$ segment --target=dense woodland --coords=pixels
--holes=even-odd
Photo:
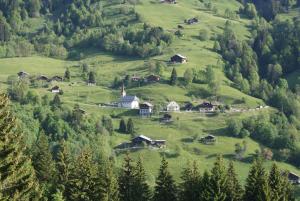
[[[163,49],[172,42],[172,36],[164,31],[161,27],[152,27],[146,24],[141,23],[141,17],[136,13],[131,5],[139,2],[131,1],[121,6],[117,6],[124,1],[113,0],[109,2],[97,0],[89,1],[74,0],[74,1],[50,1],[31,0],[29,1],[16,0],[12,1],[1,1],[0,4],[0,39],[2,43],[0,51],[0,57],[28,56],[37,52],[41,53],[46,56],[58,58],[68,58],[77,59],[83,56],[75,50],[82,48],[94,48],[114,53],[115,54],[139,57],[147,57],[162,54]],[[35,18],[40,18],[45,20],[44,25],[33,32],[28,21]],[[120,23],[117,24],[114,20],[110,20],[113,18],[120,18]]]
[[[168,169],[168,163],[163,156],[154,188],[149,186],[146,179],[147,175],[144,169],[141,157],[135,164],[129,155],[125,155],[123,167],[116,171],[114,167],[114,161],[103,154],[101,158],[96,158],[89,148],[82,149],[76,156],[72,156],[67,145],[64,140],[60,141],[55,156],[51,155],[48,138],[42,131],[30,155],[24,145],[21,131],[13,114],[10,110],[9,101],[5,95],[0,95],[0,106],[1,114],[0,118],[1,136],[0,144],[1,162],[0,169],[1,179],[0,200],[53,200],[57,201],[68,200],[73,200],[138,201],[149,200],[162,201],[191,200],[195,201],[199,200],[243,200],[247,201],[260,200],[271,201],[294,200],[292,187],[284,173],[274,164],[269,173],[265,170],[262,163],[262,159],[258,158],[253,163],[244,187],[239,182],[232,163],[226,168],[222,157],[218,157],[212,169],[201,174],[196,163],[189,163],[182,173],[182,181],[176,184]]]
[[[232,121],[228,123],[228,131],[238,137],[242,137],[249,136],[267,146],[274,149],[277,155],[280,160],[290,161],[298,166],[299,164],[297,157],[299,152],[298,147],[293,145],[297,138],[297,134],[299,131],[300,108],[299,91],[299,84],[293,88],[289,87],[287,82],[284,77],[289,74],[299,70],[300,62],[299,58],[300,54],[300,19],[296,18],[284,21],[277,18],[273,19],[275,15],[272,10],[263,8],[265,6],[276,5],[281,8],[275,13],[283,12],[287,12],[291,5],[289,1],[273,1],[269,4],[265,1],[254,1],[255,5],[250,3],[245,3],[245,8],[239,11],[246,16],[253,19],[251,27],[251,31],[252,35],[250,41],[240,41],[235,34],[229,21],[226,24],[223,34],[219,36],[218,40],[215,44],[215,50],[221,53],[226,62],[224,67],[226,75],[234,82],[235,87],[244,92],[253,96],[261,98],[271,105],[277,108],[280,112],[271,116],[260,117],[256,120],[253,118],[242,122]],[[259,17],[255,9],[273,13],[271,18],[268,13],[262,14],[265,17]]]

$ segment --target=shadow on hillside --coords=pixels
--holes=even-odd
[[[215,158],[219,155],[220,155],[225,159],[229,160],[238,161],[244,163],[250,164],[253,163],[254,158],[255,158],[254,154],[252,154],[246,157],[241,158],[243,159],[238,160],[235,158],[235,154],[224,154],[224,156],[221,152],[220,154],[213,154],[206,156],[206,159],[210,159]]]
[[[249,164],[253,163],[254,158],[255,158],[254,154],[252,154],[246,157],[244,157],[241,159],[236,159],[236,155],[234,154],[225,154],[224,153],[223,158],[230,160],[238,161],[243,163],[247,163]]]
[[[139,114],[139,111],[137,110],[128,110],[123,112],[119,114],[118,113],[118,117],[129,116],[135,116]]]
[[[219,154],[211,154],[209,155],[208,155],[204,158],[209,159],[216,158]]]
[[[228,136],[226,130],[226,128],[221,128],[217,129],[213,129],[207,130],[202,130],[206,133],[207,133],[217,136]]]
[[[211,95],[208,90],[200,88],[196,88],[198,89],[194,89],[188,92],[186,95],[190,97],[195,96],[193,97],[200,98],[204,99],[210,97]]]
[[[193,143],[194,141],[194,139],[189,137],[185,137],[187,138],[183,138],[182,137],[181,142],[186,143]]]

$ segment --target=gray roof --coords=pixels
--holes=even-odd
[[[183,59],[184,59],[188,58],[180,54],[176,54],[175,56],[177,56]]]
[[[121,98],[120,101],[121,102],[128,102],[139,101],[139,98],[135,96],[125,96]]]
[[[140,138],[144,139],[148,141],[152,141],[152,139],[143,135],[141,135],[137,137]]]

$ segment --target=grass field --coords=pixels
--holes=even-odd
[[[142,155],[148,174],[149,182],[153,185],[159,167],[161,152],[176,153],[176,157],[169,154],[168,160],[170,164],[170,170],[178,181],[180,177],[180,172],[189,160],[196,160],[203,171],[212,167],[217,155],[222,154],[225,158],[226,162],[233,158],[235,143],[242,143],[243,140],[226,136],[224,129],[226,125],[226,121],[231,118],[243,118],[257,115],[261,112],[250,112],[238,114],[222,114],[214,116],[207,116],[196,113],[177,113],[173,114],[175,121],[169,125],[163,125],[158,122],[156,117],[149,119],[142,119],[127,110],[111,108],[100,108],[97,104],[118,101],[120,91],[109,88],[116,75],[122,77],[128,74],[146,75],[148,71],[144,66],[145,60],[133,58],[124,58],[93,50],[86,51],[82,50],[84,54],[84,59],[77,61],[64,61],[37,56],[24,58],[16,58],[0,59],[0,89],[5,90],[6,86],[5,81],[9,75],[14,75],[23,69],[32,75],[63,75],[68,66],[71,71],[73,84],[67,83],[56,83],[63,89],[64,93],[61,98],[65,104],[71,107],[77,103],[87,111],[88,115],[95,115],[99,118],[103,115],[117,114],[126,118],[133,118],[139,134],[146,135],[155,139],[167,139],[167,150],[146,149],[131,153],[134,158]],[[179,24],[184,26],[184,37],[176,39],[164,52],[164,54],[150,59],[154,60],[167,61],[174,53],[179,53],[188,57],[188,63],[174,66],[181,77],[186,69],[191,68],[202,70],[208,65],[213,65],[222,86],[218,95],[223,104],[235,104],[239,107],[253,108],[265,103],[261,100],[247,95],[230,86],[230,82],[225,76],[221,65],[222,61],[220,55],[212,51],[214,40],[202,41],[198,39],[199,31],[206,28],[212,37],[216,34],[222,33],[222,29],[227,19],[222,17],[226,9],[237,11],[241,5],[235,0],[215,0],[212,4],[218,8],[218,14],[205,10],[202,4],[195,0],[180,0],[177,5],[163,4],[153,0],[145,0],[142,4],[136,5],[136,9],[142,16],[143,20],[153,25],[162,27],[171,33],[175,32]],[[202,84],[193,84],[188,87],[173,87],[164,83],[158,83],[129,89],[128,94],[137,95],[143,100],[149,100],[154,103],[165,103],[171,100],[175,100],[181,104],[187,101],[201,101],[206,99],[207,86]],[[244,161],[235,161],[236,168],[242,182],[246,178],[250,165],[249,161],[256,150],[260,149],[260,145],[250,139],[246,139],[247,147]],[[97,72],[97,86],[88,87],[80,77],[81,71],[79,67],[81,63],[88,63],[91,69]],[[247,26],[251,22],[244,19],[231,21],[239,37],[246,39],[250,35]],[[194,134],[200,137],[208,134],[213,134],[217,136],[217,143],[213,145],[204,145],[197,142],[187,142]],[[116,132],[110,139],[111,146],[113,147],[124,141],[130,140],[130,136]],[[184,20],[193,17],[199,17],[200,23],[190,26],[183,24]],[[284,163],[279,163],[280,167],[300,174],[299,170],[294,167]],[[45,87],[31,90],[37,90],[41,95],[50,93]],[[173,66],[168,66],[163,78],[168,79]],[[123,154],[117,156],[117,166],[121,166]],[[290,84],[295,83],[297,75],[291,75],[289,79]],[[114,128],[118,128],[119,118],[114,118]],[[261,110],[262,113],[273,112],[273,109]],[[37,20],[32,22],[35,27],[39,27]],[[239,103],[242,98],[246,99],[244,103]],[[271,162],[267,162],[265,166],[270,167]]]

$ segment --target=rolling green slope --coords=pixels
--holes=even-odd
[[[86,110],[88,115],[94,115],[100,119],[102,115],[118,116],[112,120],[116,129],[121,116],[134,119],[138,134],[142,134],[157,139],[167,139],[167,148],[163,151],[169,154],[170,168],[176,179],[180,179],[180,172],[188,160],[196,160],[199,164],[202,171],[212,167],[217,154],[223,154],[227,161],[233,157],[236,143],[242,143],[243,140],[226,136],[224,130],[227,120],[233,118],[242,118],[254,116],[264,113],[274,112],[274,109],[267,109],[260,111],[254,111],[235,114],[222,114],[214,116],[208,116],[197,113],[174,113],[174,123],[170,125],[163,125],[158,122],[156,117],[149,119],[141,119],[131,111],[113,108],[102,108],[97,105],[101,103],[108,103],[118,101],[120,91],[109,88],[116,76],[122,77],[128,74],[147,75],[148,71],[144,65],[145,60],[133,58],[126,58],[92,50],[82,50],[83,59],[79,61],[69,61],[46,58],[38,56],[23,58],[14,58],[0,59],[0,89],[5,90],[5,81],[9,75],[14,75],[23,69],[32,75],[63,75],[66,68],[70,67],[72,78],[71,83],[66,82],[51,84],[60,86],[64,92],[61,98],[64,104],[71,107],[77,103]],[[143,20],[152,25],[162,27],[170,33],[175,33],[179,24],[184,26],[183,32],[184,36],[180,38],[175,38],[173,43],[165,50],[163,55],[150,58],[150,60],[168,61],[170,57],[176,53],[182,54],[188,57],[188,63],[180,65],[169,65],[161,78],[168,80],[173,66],[177,69],[178,74],[181,78],[185,70],[191,68],[198,70],[203,70],[209,65],[215,65],[214,69],[222,85],[218,95],[221,101],[236,107],[254,108],[265,103],[261,100],[247,95],[232,87],[231,82],[224,75],[221,56],[212,51],[214,40],[202,41],[198,39],[199,31],[205,29],[209,31],[211,38],[220,33],[227,19],[223,17],[226,9],[237,11],[241,5],[236,0],[218,0],[213,3],[218,10],[218,14],[207,11],[199,1],[193,0],[179,0],[178,5],[162,4],[157,0],[145,0],[135,6],[136,11],[141,14]],[[202,93],[207,90],[207,86],[203,84],[192,84],[188,87],[171,86],[164,82],[128,89],[128,94],[137,95],[143,100],[149,100],[154,103],[166,104],[166,102],[173,100],[182,104],[187,101],[201,101],[209,98]],[[131,153],[135,158],[142,154],[149,180],[153,186],[159,165],[161,155],[163,150],[146,149]],[[247,150],[245,154],[246,161],[236,161],[235,163],[242,182],[246,178],[250,165],[249,160],[256,151],[260,149],[260,145],[247,137]],[[87,63],[97,74],[97,86],[88,87],[80,76],[81,72],[80,64]],[[231,20],[239,37],[247,39],[250,34],[247,26],[251,23],[248,19]],[[203,145],[196,141],[188,143],[184,140],[196,135],[200,137],[209,134],[217,135],[217,145]],[[130,140],[130,136],[116,132],[110,139],[110,145],[113,147],[125,141]],[[200,23],[193,25],[185,25],[183,20],[198,16]],[[299,170],[285,163],[279,163],[280,167],[299,173]],[[34,89],[42,95],[47,94],[51,95],[47,88]],[[117,154],[117,166],[121,166],[124,154]],[[271,162],[267,162],[265,166],[270,166]],[[246,101],[240,104],[241,99]]]

